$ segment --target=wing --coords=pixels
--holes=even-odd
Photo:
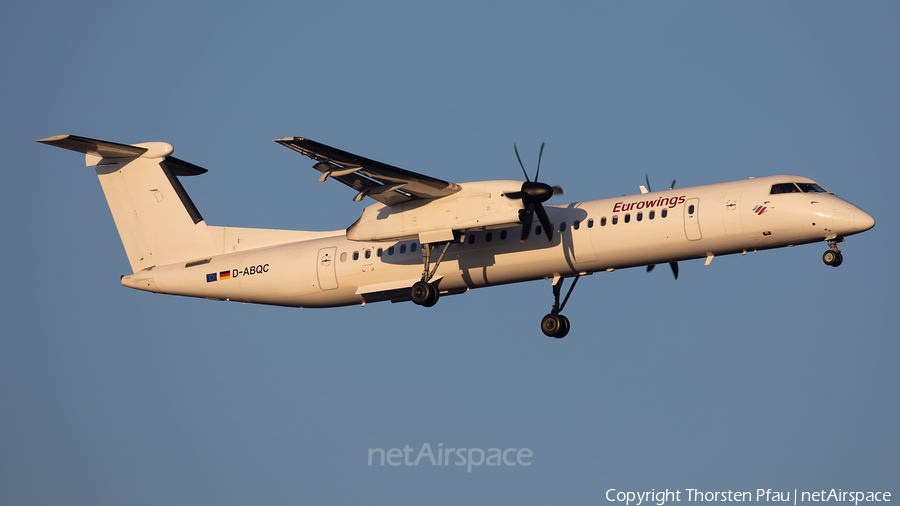
[[[406,170],[359,156],[305,138],[289,137],[275,141],[317,161],[313,167],[323,173],[319,181],[324,181],[331,177],[359,192],[353,201],[359,201],[368,196],[388,206],[411,200],[440,198],[458,192],[461,188],[456,184]]]

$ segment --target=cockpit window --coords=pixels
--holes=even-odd
[[[773,185],[769,194],[799,193],[800,192],[799,188],[793,183],[782,183]]]
[[[804,192],[802,193],[826,193],[828,192],[816,183],[781,183],[772,185],[770,194],[796,193]]]
[[[806,193],[826,193],[828,192],[816,183],[796,183],[801,190]]]

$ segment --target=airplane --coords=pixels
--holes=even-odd
[[[793,175],[777,175],[683,188],[651,192],[648,181],[639,194],[554,205],[544,203],[563,190],[538,181],[543,144],[533,180],[529,176],[514,145],[525,179],[454,183],[388,165],[297,136],[274,140],[314,160],[322,182],[332,179],[354,189],[353,201],[374,200],[346,230],[304,231],[208,226],[177,178],[204,174],[207,170],[173,156],[174,147],[166,142],[149,142],[128,145],[63,134],[36,141],[85,154],[86,166],[94,166],[133,272],[120,278],[122,285],[144,291],[219,300],[305,308],[339,307],[383,301],[410,302],[426,307],[434,306],[440,298],[477,288],[544,279],[552,280],[553,306],[540,325],[546,337],[565,338],[571,327],[568,318],[561,314],[579,278],[598,272],[669,264],[677,281],[679,261],[704,258],[707,266],[714,257],[826,241],[823,263],[836,268],[844,260],[837,246],[845,237],[871,229],[876,221],[863,210],[829,192],[809,178]],[[563,301],[559,301],[565,279],[572,279]]]

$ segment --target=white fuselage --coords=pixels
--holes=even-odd
[[[871,228],[875,221],[862,210],[829,193],[768,193],[774,181],[813,182],[800,176],[772,176],[752,179],[544,207],[554,225],[552,244],[541,233],[533,233],[528,241],[520,244],[521,226],[470,231],[450,246],[436,273],[441,293],[458,293],[471,288],[603,271],[817,242],[851,235]],[[390,299],[392,291],[406,290],[423,277],[422,247],[417,240],[366,242],[348,240],[345,230],[315,234],[311,239],[218,255],[194,261],[154,267],[122,278],[124,286],[162,293],[245,302],[300,307],[333,307]],[[432,262],[441,254],[442,246],[435,247]]]

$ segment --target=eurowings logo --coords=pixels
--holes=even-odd
[[[767,207],[758,205],[751,210],[754,212],[758,215],[762,215],[767,209]]]

